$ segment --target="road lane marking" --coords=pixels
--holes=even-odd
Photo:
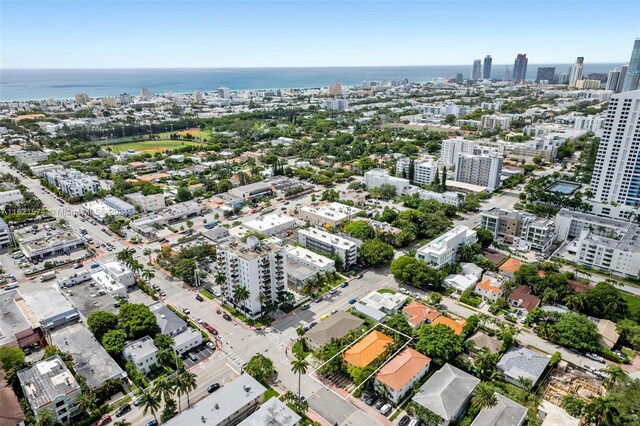
[[[241,373],[239,372],[232,366],[228,363],[225,363],[226,366],[229,367],[232,371],[238,375]]]

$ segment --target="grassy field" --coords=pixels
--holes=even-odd
[[[111,148],[111,152],[116,153],[129,150],[131,149],[137,151],[157,151],[161,152],[178,148],[189,145],[200,145],[200,143],[166,139],[164,140],[146,141],[139,141],[114,144],[104,145],[104,150],[108,147]]]
[[[199,141],[200,140],[206,139],[211,137],[211,130],[187,129],[173,132],[162,132],[153,134],[161,141],[166,140],[171,140],[170,137],[172,133],[178,134],[181,138],[189,134],[190,134]],[[108,140],[101,140],[97,142],[101,145],[113,145],[131,142],[138,142],[140,137],[143,139],[148,139],[149,135],[145,133],[144,135],[130,136],[115,138]]]
[[[632,315],[636,315],[636,313],[640,312],[640,297],[635,296],[629,293],[623,292],[622,293],[622,294],[628,305],[630,311]]]

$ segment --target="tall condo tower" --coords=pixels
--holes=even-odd
[[[526,76],[528,60],[526,54],[518,54],[514,62],[513,75],[513,81],[516,83],[521,83],[526,80]]]
[[[584,57],[578,57],[575,63],[571,69],[569,80],[569,87],[575,87],[578,80],[581,80],[583,75]]]
[[[489,54],[484,58],[483,69],[483,79],[489,79],[491,78],[492,58]]]
[[[622,87],[623,92],[636,90],[640,88],[640,38],[637,38],[634,43],[633,49]]]

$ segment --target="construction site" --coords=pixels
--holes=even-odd
[[[590,403],[592,399],[604,395],[605,391],[602,381],[593,374],[590,373],[564,363],[564,369],[562,364],[548,377],[546,387],[542,398],[560,407],[563,405],[563,399],[565,395],[571,395],[580,399],[586,403]]]

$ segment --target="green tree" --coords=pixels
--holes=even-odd
[[[585,350],[589,351],[598,349],[600,336],[597,330],[596,325],[585,316],[573,313],[565,313],[557,323],[553,326],[554,330],[558,333],[559,341],[561,345],[581,350]]]
[[[369,225],[367,221],[363,220],[357,220],[349,222],[345,227],[344,232],[354,237],[364,241],[373,238],[375,234],[374,229]]]
[[[152,390],[156,396],[162,399],[167,403],[171,400],[175,392],[175,384],[173,381],[166,378],[161,378],[156,381],[154,386]]]
[[[120,327],[126,334],[129,339],[134,340],[146,336],[154,337],[158,331],[157,321],[155,316],[148,307],[142,304],[134,304],[128,303],[121,306],[119,310],[119,321]]]
[[[610,284],[606,283],[599,283],[593,288],[582,294],[585,300],[583,313],[586,315],[610,320],[615,322],[625,318],[629,317],[629,310],[628,305],[621,292],[616,288]]]
[[[441,366],[462,352],[462,345],[460,337],[455,334],[452,329],[442,324],[438,324],[434,326],[423,324],[417,332],[417,338],[416,349],[420,352],[430,357],[436,364]]]
[[[394,256],[394,250],[392,246],[377,239],[369,240],[363,242],[359,249],[360,260],[367,266],[381,266],[391,261]]]
[[[586,405],[584,401],[571,394],[563,396],[563,402],[562,406],[570,415],[578,418],[582,417]]]
[[[52,411],[48,409],[45,409],[41,411],[36,415],[36,419],[35,426],[52,426],[57,423],[56,422],[54,415]]]
[[[78,399],[78,409],[83,412],[90,413],[97,407],[98,401],[94,393],[90,392],[83,392]]]
[[[323,201],[336,202],[340,199],[340,194],[334,189],[330,188],[322,192],[321,198]]]
[[[94,335],[97,340],[101,341],[103,336],[109,331],[118,328],[118,316],[110,312],[102,311],[93,311],[87,318],[87,325],[89,329]]]
[[[391,316],[387,316],[384,321],[386,325],[392,329],[409,336],[413,335],[414,330],[408,322],[402,313],[398,313]]]
[[[189,258],[181,258],[176,262],[175,267],[173,272],[175,276],[183,280],[187,285],[192,286],[195,284],[195,272],[197,265],[195,259]]]
[[[482,228],[476,228],[475,230],[476,232],[479,244],[484,248],[488,247],[492,244],[494,240],[493,235],[489,230]]]
[[[14,347],[5,346],[0,348],[0,363],[2,367],[6,372],[13,371],[17,371],[22,368],[23,368],[25,360],[25,354],[20,348]]]
[[[119,329],[113,329],[104,334],[101,342],[104,348],[110,355],[115,356],[120,355],[124,349],[124,345],[126,337],[125,332]]]
[[[473,391],[471,397],[471,406],[479,410],[487,409],[495,407],[497,405],[498,401],[493,388],[489,383],[485,382],[480,382]]]
[[[180,187],[177,192],[176,197],[176,201],[179,202],[183,202],[191,200],[193,198],[192,194],[188,189],[184,187]]]
[[[167,335],[160,333],[159,333],[155,336],[154,340],[154,344],[158,350],[173,350],[172,346],[174,343],[174,339],[171,337]]]
[[[585,408],[585,419],[590,423],[597,425],[617,425],[618,423],[616,419],[620,413],[613,403],[612,399],[605,397],[596,397]]]
[[[610,388],[618,385],[628,380],[629,380],[629,374],[619,366],[615,365],[609,365],[602,371],[605,375],[604,384],[607,388]]]
[[[244,305],[246,301],[250,298],[250,294],[247,288],[243,286],[238,286],[234,288],[233,293],[233,299],[237,306],[242,306],[244,310]]]
[[[269,382],[276,372],[274,366],[273,361],[267,357],[257,352],[249,361],[245,366],[244,371],[251,375],[255,379],[265,385]]]
[[[162,411],[160,419],[161,423],[165,423],[175,417],[178,413],[175,400],[171,399],[165,399],[165,405]]]
[[[188,409],[190,406],[190,398],[189,396],[192,391],[196,389],[197,385],[197,381],[196,380],[197,376],[193,373],[185,371],[179,375],[178,386],[182,393],[187,396]]]
[[[129,264],[133,258],[133,254],[134,254],[133,250],[129,248],[124,248],[116,254],[116,260],[117,260],[125,264],[125,265],[129,265]]]
[[[298,398],[301,394],[301,376],[306,373],[309,366],[309,364],[301,353],[296,353],[295,359],[291,363],[291,369],[293,373],[298,375]]]

